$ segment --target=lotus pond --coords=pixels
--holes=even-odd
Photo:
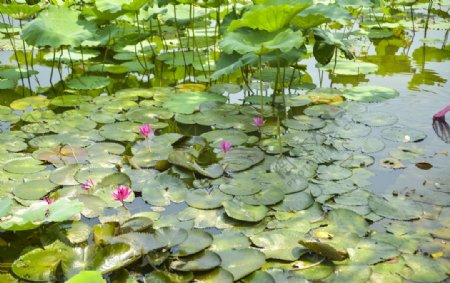
[[[450,160],[448,156],[448,125],[442,121],[432,124],[432,114],[450,103],[449,0],[378,0],[241,0],[119,0],[26,1],[3,1],[0,5],[0,130],[0,282],[302,282],[446,282],[450,268]]]

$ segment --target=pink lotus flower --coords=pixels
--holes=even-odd
[[[131,193],[132,192],[129,187],[121,185],[119,185],[116,189],[116,190],[112,192],[112,196],[113,196],[115,200],[123,202]]]
[[[445,121],[445,116],[450,110],[450,105],[447,106],[435,114],[433,116],[433,120],[441,120]]]
[[[82,189],[86,190],[87,191],[88,191],[94,187],[94,183],[93,183],[92,179],[89,179],[87,180],[83,183],[81,185]]]
[[[54,200],[47,197],[44,197],[43,200],[44,201],[49,205],[53,204],[54,202]]]
[[[221,142],[220,146],[221,148],[223,153],[228,153],[226,152],[230,151],[231,147],[231,143],[228,141],[225,140]]]
[[[139,127],[140,134],[141,133],[147,140],[149,136],[149,135],[153,133],[153,128],[150,124],[146,124]]]
[[[259,117],[255,117],[253,118],[254,124],[254,125],[258,127],[262,127],[264,125],[264,121],[263,118]]]

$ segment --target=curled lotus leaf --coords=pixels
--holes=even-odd
[[[170,267],[172,269],[185,272],[190,271],[201,271],[210,270],[220,265],[221,261],[220,257],[216,253],[209,251],[204,251],[202,252],[191,256],[185,257],[181,257],[177,260],[171,262]]]
[[[313,241],[306,241],[301,240],[299,243],[314,252],[325,257],[335,261],[341,261],[347,258],[348,256],[345,251],[339,251],[330,245],[326,243],[324,243]]]
[[[56,280],[56,270],[60,263],[62,259],[62,254],[55,249],[43,249],[37,248],[28,252],[17,259],[13,263],[11,268],[15,275],[26,280],[37,281],[51,281]]]
[[[168,161],[173,164],[193,171],[198,173],[204,176],[214,179],[220,177],[223,173],[222,167],[218,164],[212,164],[205,168],[203,168],[195,162],[194,156],[186,152],[178,151],[174,151],[169,154]]]

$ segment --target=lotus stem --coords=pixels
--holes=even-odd
[[[260,88],[261,106],[261,117],[264,117],[264,102],[263,91],[262,74],[262,57],[263,56],[259,55],[259,80]]]

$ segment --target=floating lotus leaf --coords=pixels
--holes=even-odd
[[[385,112],[378,111],[375,111],[371,112],[363,113],[353,116],[353,120],[357,122],[365,124],[365,125],[373,127],[388,126],[395,124],[398,120],[397,116],[394,116],[396,115]]]
[[[300,130],[312,130],[319,129],[325,126],[325,122],[321,119],[315,117],[311,117],[304,115],[300,115],[302,116],[296,116],[292,117],[295,119],[286,119],[283,123],[285,126],[291,129]]]
[[[235,199],[232,200],[226,201],[225,200],[222,204],[228,216],[234,219],[249,222],[257,222],[263,219],[266,215],[268,211],[267,207],[262,205],[256,206],[247,204]]]
[[[67,86],[70,88],[78,90],[90,90],[101,89],[109,85],[110,83],[110,79],[106,77],[94,76],[83,76],[76,78],[72,79],[67,82]]]
[[[203,271],[212,269],[220,265],[221,261],[220,257],[215,253],[209,251],[205,251],[195,255],[181,258],[177,260],[171,262],[170,267],[172,269],[185,272],[190,271]]]
[[[120,243],[125,243],[131,246],[135,249],[143,253],[148,253],[152,251],[160,249],[166,246],[166,243],[153,234],[147,233],[129,232],[131,233],[122,234],[111,239],[111,244]]]
[[[276,283],[275,279],[267,272],[259,270],[254,272],[242,279],[242,282],[247,283],[255,283],[259,282],[264,283]]]
[[[196,172],[204,176],[214,179],[220,177],[223,173],[222,167],[218,164],[214,164],[209,166],[205,168],[200,167],[195,161],[195,158],[190,154],[185,152],[179,151],[174,151],[169,154],[168,161],[173,164]]]
[[[419,147],[411,146],[409,147],[398,147],[398,150],[392,151],[390,153],[391,156],[395,158],[400,159],[411,161],[413,161],[419,158],[424,156],[424,149]]]
[[[421,282],[438,282],[447,279],[448,269],[444,264],[440,262],[424,256],[414,255],[409,255],[405,254],[401,256],[405,259],[407,267],[403,268],[400,273],[401,276],[408,280],[416,281]]]
[[[108,245],[104,247],[96,246],[93,256],[91,260],[92,268],[103,273],[104,274],[128,265],[136,260],[140,257],[141,253],[131,247],[127,244],[123,243],[115,243],[117,244]]]
[[[185,201],[189,206],[200,209],[212,209],[221,207],[223,201],[230,200],[232,197],[229,195],[223,193],[219,190],[213,190],[209,193],[207,190],[201,189],[192,190],[187,193]]]
[[[371,165],[375,162],[375,160],[372,156],[361,154],[354,154],[338,164],[342,167],[343,167],[351,169],[352,168],[360,168],[367,167]]]
[[[95,29],[95,23],[80,19],[79,18],[80,13],[65,6],[49,6],[43,11],[36,18],[25,25],[22,32],[22,38],[30,45],[41,47],[49,46],[53,48],[58,48],[62,46],[79,46],[83,40],[91,38]]]
[[[356,265],[350,264],[352,265],[339,265],[330,279],[332,282],[341,283],[349,282],[356,283],[363,283],[368,282],[371,274],[371,268],[367,265]]]
[[[399,96],[399,92],[391,88],[379,86],[358,86],[350,89],[346,89],[344,92],[344,96],[348,99],[361,102],[379,102]]]
[[[171,273],[167,271],[153,271],[145,276],[145,280],[148,282],[170,283],[188,283],[192,281],[194,277],[192,272],[179,273]]]
[[[352,176],[352,171],[348,169],[341,167],[342,166],[332,165],[327,166],[325,165],[321,165],[318,167],[317,174],[318,172],[318,177],[323,180],[340,180],[348,178]]]
[[[287,5],[289,4],[281,5],[256,5],[252,7],[252,9],[243,14],[242,18],[237,20],[232,21],[228,29],[230,31],[236,30],[236,29],[244,27],[248,27],[253,29],[264,30],[270,32],[275,32],[288,25],[290,21],[297,13],[311,5],[312,1],[304,1],[300,2],[296,2],[297,5]]]
[[[398,256],[400,253],[395,247],[389,244],[385,243],[381,243],[371,240],[362,240],[353,248],[348,249],[350,257],[350,261],[355,264],[373,264],[393,258]]]
[[[385,145],[384,144],[381,140],[376,138],[369,137],[367,138],[358,138],[346,140],[344,141],[343,146],[347,149],[357,151],[359,150],[364,153],[373,153],[378,152],[384,149]]]
[[[198,110],[202,103],[215,101],[216,102],[223,103],[226,101],[226,97],[217,94],[205,92],[196,92],[192,93],[185,93],[173,94],[168,100],[163,103],[164,107],[174,112],[184,114],[191,114]]]
[[[8,197],[3,197],[5,198],[0,199],[0,217],[2,217],[8,214],[9,214],[10,211],[13,205],[13,201],[12,198]]]
[[[88,96],[78,95],[61,95],[63,96],[58,96],[52,99],[50,103],[55,106],[64,107],[74,107],[79,105],[85,102],[92,100],[92,97]]]
[[[243,144],[247,142],[248,138],[248,136],[243,132],[239,130],[229,129],[231,130],[215,130],[207,132],[201,135],[203,137],[209,142],[211,143],[211,146],[216,147],[224,140],[228,141],[234,146],[238,146]]]
[[[39,172],[47,168],[45,167],[47,166],[43,165],[42,166],[42,162],[31,157],[22,157],[24,158],[20,158],[14,159],[4,164],[3,169],[4,170],[11,173],[22,174],[29,174]]]
[[[115,170],[111,168],[97,168],[93,167],[91,168],[87,167],[83,167],[75,174],[74,179],[80,184],[85,182],[86,180],[91,179],[93,180],[94,184],[98,184],[103,178],[111,174],[115,174]]]
[[[417,142],[422,140],[426,138],[426,134],[421,131],[405,126],[394,126],[384,129],[381,133],[382,137],[389,140],[397,142],[402,142],[405,140],[405,136],[408,136],[410,141],[413,142]]]
[[[213,239],[211,235],[204,231],[196,229],[192,229],[188,231],[188,235],[187,239],[178,246],[179,249],[173,254],[176,256],[185,256],[194,254],[199,252],[207,248],[211,244]]]
[[[377,214],[384,217],[391,219],[402,220],[406,220],[417,219],[423,214],[423,210],[421,205],[407,199],[402,199],[398,197],[391,197],[385,196],[384,198],[376,196],[371,196],[369,200],[369,205],[372,210]]]
[[[338,208],[333,210],[329,212],[324,222],[328,224],[327,231],[334,233],[335,231],[349,233],[353,233],[361,237],[365,235],[368,229],[368,225],[364,218],[352,211],[346,209],[342,209]]]
[[[370,29],[367,35],[368,38],[371,39],[375,39],[388,38],[394,36],[394,34],[392,31],[385,29]]]
[[[266,255],[266,258],[270,258],[289,261],[293,261],[298,259],[307,250],[298,245],[298,242],[302,237],[297,231],[284,229],[275,230],[259,233],[251,237],[251,240],[255,246],[261,247],[261,251]]]
[[[294,272],[301,275],[308,280],[318,280],[323,279],[329,276],[334,272],[335,266],[332,262],[328,260],[322,261],[323,258],[315,255],[307,255],[302,257],[300,260],[295,263],[294,267],[300,268]],[[317,263],[322,262],[319,264]]]
[[[279,204],[272,207],[274,209],[278,211],[298,211],[306,209],[311,206],[314,202],[314,200],[310,194],[305,192],[299,192],[287,195],[286,194],[282,203]]]
[[[236,148],[227,153],[224,157],[220,162],[226,172],[237,172],[245,170],[263,161],[265,156],[263,152],[257,148]]]
[[[308,281],[300,275],[290,270],[282,268],[270,268],[265,271],[272,277],[275,282],[289,282],[289,281],[301,283],[307,283]]]
[[[395,169],[402,169],[407,167],[399,160],[395,158],[385,158],[381,160],[380,161],[381,166],[386,167],[384,168]]]
[[[365,62],[357,60],[353,61],[340,59],[337,59],[336,64],[332,61],[326,65],[319,67],[325,70],[332,72],[335,74],[340,75],[357,76],[357,75],[373,73],[377,71],[379,67],[375,64]],[[366,94],[366,98],[362,98],[359,96],[364,96],[360,92],[356,94],[354,92],[349,94],[348,92],[344,92],[344,98],[365,102],[379,102],[392,97],[391,95],[398,96],[398,93],[387,92],[380,93],[377,95],[383,97],[374,98],[372,93],[370,96]],[[366,86],[355,87],[358,88],[365,88]],[[366,88],[362,93],[367,93]],[[369,89],[371,88],[369,85]],[[360,99],[356,99],[359,97]]]
[[[17,259],[13,263],[11,267],[15,275],[26,280],[35,281],[51,281],[56,280],[56,270],[59,265],[62,258],[62,254],[53,249],[44,250],[39,248],[37,248],[28,252]]]
[[[1,90],[8,89],[13,89],[17,86],[17,82],[16,80],[6,79],[0,79],[0,88]],[[4,115],[3,113],[2,115]]]
[[[82,271],[65,282],[70,283],[82,283],[86,282],[95,283],[106,283],[106,280],[102,277],[102,273],[98,271]]]
[[[30,107],[34,109],[39,109],[47,107],[49,104],[49,100],[46,98],[42,96],[31,96],[19,99],[18,99],[14,101],[10,104],[10,107],[15,110],[25,110],[29,108]]]
[[[156,178],[155,178],[154,182],[150,183],[142,189],[142,198],[147,202],[152,205],[159,206],[166,206],[173,202],[182,202],[184,199],[187,191],[184,184],[179,179],[175,177],[170,175],[164,174],[165,175],[160,175]]]
[[[244,196],[238,196],[237,199],[238,199],[245,203],[252,205],[272,205],[277,203],[283,200],[285,195],[285,194],[284,190],[280,190],[280,189],[281,188],[269,186],[271,187],[264,188],[260,191],[252,195]]]
[[[21,184],[15,187],[13,191],[14,195],[22,199],[29,200],[36,200],[40,199],[46,195],[57,187],[57,185],[53,183],[48,180],[32,180],[34,181],[29,181]]]
[[[344,111],[339,107],[335,105],[325,104],[321,104],[323,105],[315,105],[307,107],[304,111],[304,114],[310,116],[315,117],[319,117],[325,119],[333,119],[341,115]]]
[[[138,126],[138,124],[131,122],[125,121],[127,122],[118,122],[110,124],[107,124],[101,127],[99,131],[99,134],[107,139],[117,141],[133,141],[136,137],[137,135],[135,131],[137,130]]]
[[[240,279],[249,274],[257,270],[263,266],[265,262],[265,257],[263,253],[254,249],[247,248],[243,249],[228,250],[219,252],[218,253],[221,259],[221,267],[228,271],[232,274],[235,281]]]
[[[250,247],[250,241],[247,237],[240,233],[226,232],[222,232],[224,233],[214,235],[214,240],[210,247],[210,250],[217,252],[225,251],[230,250],[246,248]]]
[[[227,283],[231,283],[235,280],[233,280],[233,275],[229,272],[222,268],[217,268],[212,271],[207,273],[203,273],[195,277],[200,282],[209,283],[220,282]]]
[[[259,54],[261,55],[275,50],[279,50],[282,52],[288,52],[294,48],[298,48],[304,44],[304,40],[302,32],[300,31],[295,32],[289,28],[280,31],[272,32],[249,30],[240,30],[226,33],[224,38],[219,43],[219,45],[225,53],[232,54],[230,53],[236,52],[240,54],[251,53]]]
[[[262,185],[257,178],[250,176],[246,175],[242,175],[242,177],[233,178],[229,183],[224,183],[219,186],[219,189],[223,192],[230,195],[240,196],[245,195],[252,195],[262,190]]]
[[[168,248],[179,245],[180,244],[184,242],[188,237],[188,233],[185,229],[172,227],[163,227],[156,230],[156,234],[157,238],[158,239],[162,242],[166,243],[166,245]]]

